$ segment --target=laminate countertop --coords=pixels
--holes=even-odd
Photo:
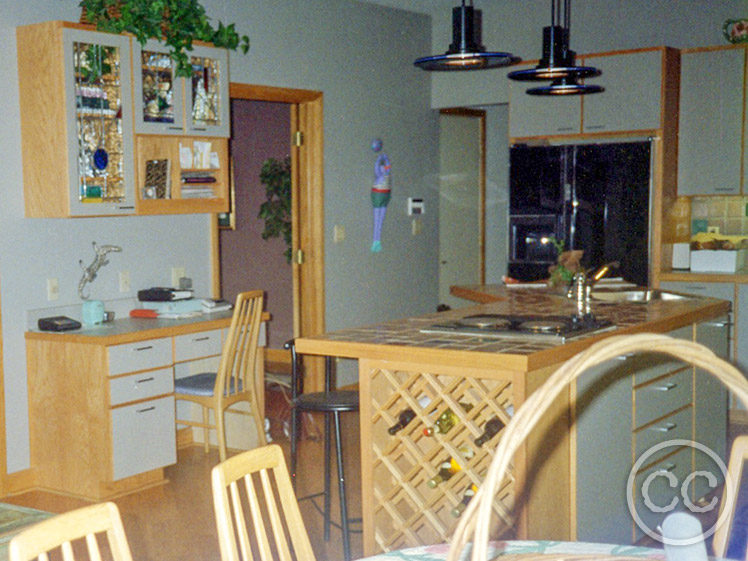
[[[577,304],[563,294],[544,288],[507,288],[502,285],[465,285],[452,293],[457,295],[470,294],[487,303],[422,316],[400,319],[372,325],[341,330],[295,340],[298,353],[354,358],[366,358],[431,363],[459,366],[469,365],[484,368],[514,369],[526,372],[558,363],[571,357],[600,339],[614,335],[648,332],[666,333],[684,326],[724,316],[731,310],[729,301],[706,297],[689,297],[673,300],[656,300],[646,303],[633,302],[613,303],[592,301],[589,308],[597,319],[612,321],[615,328],[576,337],[561,344],[531,337],[498,339],[454,334],[430,334],[419,331],[433,324],[477,314],[498,314],[556,316],[571,316],[577,313]]]

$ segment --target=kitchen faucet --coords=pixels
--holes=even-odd
[[[611,269],[620,265],[619,261],[614,261],[605,264],[600,267],[593,273],[583,271],[575,273],[567,292],[567,297],[571,299],[576,299],[578,304],[588,303],[592,289],[597,282],[608,274]]]

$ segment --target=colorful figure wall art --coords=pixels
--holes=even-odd
[[[378,156],[374,166],[375,172],[375,178],[371,193],[371,197],[373,208],[374,227],[373,228],[373,240],[371,252],[380,252],[382,248],[381,243],[381,233],[384,220],[386,213],[386,209],[391,197],[391,165],[388,156],[382,152]],[[381,141],[374,141],[371,148],[376,152],[381,151]]]

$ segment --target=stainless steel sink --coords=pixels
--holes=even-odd
[[[668,301],[688,299],[688,296],[656,289],[628,289],[626,290],[593,290],[590,296],[591,300],[610,303],[648,303],[654,301]]]

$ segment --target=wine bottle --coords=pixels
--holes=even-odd
[[[433,426],[424,429],[424,435],[431,436],[436,433],[445,434],[460,421],[459,417],[448,407],[446,410],[442,412],[435,422]],[[464,411],[468,412],[472,409],[473,405],[468,403],[462,403],[461,401],[460,405]]]
[[[450,457],[448,461],[443,462],[440,467],[439,472],[434,477],[427,481],[427,485],[431,488],[435,488],[439,484],[447,480],[460,471],[462,467],[454,457]],[[473,457],[474,453],[472,449],[468,447],[461,447],[459,450],[465,460]]]
[[[451,515],[456,518],[459,518],[477,491],[477,487],[472,483],[466,490],[462,498],[461,502],[457,505],[451,511]]]
[[[395,424],[388,428],[388,432],[390,435],[394,435],[398,432],[404,428],[416,417],[416,413],[410,407],[401,411],[398,416],[398,420]]]
[[[483,434],[474,440],[474,441],[477,446],[481,446],[487,442],[500,431],[504,428],[505,424],[499,417],[494,417],[485,423]]]
[[[411,408],[407,408],[398,413],[398,420],[395,424],[388,428],[388,432],[390,435],[394,435],[408,425],[416,416],[415,411]],[[430,398],[427,396],[423,396],[417,400],[419,404],[422,408],[427,407],[430,402]]]

